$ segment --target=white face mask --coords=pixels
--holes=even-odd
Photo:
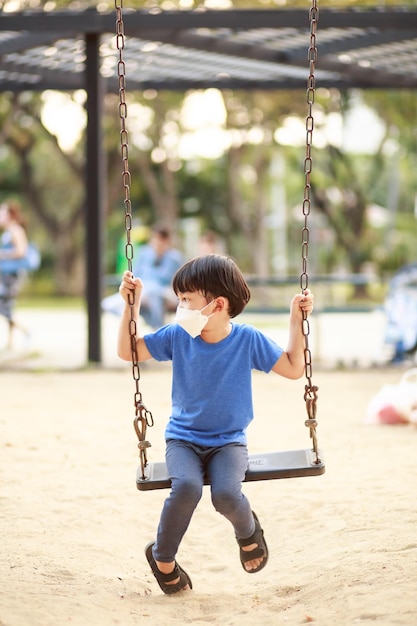
[[[201,309],[193,310],[183,308],[178,305],[174,322],[181,326],[192,338],[199,336],[206,325],[210,316],[212,315],[206,316],[200,312],[210,305],[215,300],[213,300]]]

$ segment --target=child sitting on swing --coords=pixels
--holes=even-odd
[[[313,294],[308,290],[293,297],[290,310],[289,341],[286,351],[251,325],[233,323],[231,319],[240,314],[250,299],[250,291],[241,271],[230,257],[210,253],[186,262],[173,277],[173,289],[179,301],[175,322],[136,339],[138,362],[153,358],[159,361],[171,360],[173,371],[172,394],[172,412],[166,428],[166,463],[171,482],[171,491],[163,506],[155,541],[145,547],[146,557],[162,591],[169,594],[192,588],[190,577],[176,562],[176,554],[202,494],[205,474],[209,478],[212,502],[216,510],[231,522],[240,551],[240,562],[247,573],[258,573],[268,562],[268,550],[261,525],[241,487],[248,467],[246,430],[253,417],[251,370],[272,371],[290,379],[299,379],[305,370],[304,355],[303,314],[309,315],[313,309]],[[134,318],[138,321],[143,284],[127,270],[123,276],[119,290],[126,304],[120,324],[118,340],[118,355],[125,360],[131,360],[132,354],[130,331],[130,301],[134,293]]]

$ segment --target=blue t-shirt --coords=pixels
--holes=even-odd
[[[199,336],[193,339],[178,324],[170,324],[163,327],[154,333],[145,335],[144,339],[151,356],[158,361],[172,360],[173,375],[172,382],[172,411],[165,433],[166,439],[177,439],[189,441],[201,446],[214,447],[232,443],[246,443],[246,430],[253,417],[252,382],[252,369],[269,372],[284,351],[276,343],[251,326],[244,324],[232,324],[231,333],[222,341],[215,343],[207,343]]]

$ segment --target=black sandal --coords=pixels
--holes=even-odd
[[[165,574],[159,570],[153,556],[152,549],[155,543],[156,542],[150,542],[145,548],[145,554],[153,573],[162,591],[166,594],[174,594],[184,589],[187,585],[192,589],[192,582],[188,575],[176,562],[173,571],[167,574]],[[180,579],[176,584],[166,584],[178,578]]]
[[[236,538],[240,548],[240,558],[243,569],[248,573],[256,573],[263,569],[267,563],[269,554],[266,542],[264,538],[264,532],[256,515],[253,511],[252,511],[255,522],[255,531],[250,537],[243,539]],[[246,569],[245,564],[247,562],[259,558],[264,558],[257,568],[250,570]],[[249,551],[242,550],[242,547],[257,543],[257,547]]]

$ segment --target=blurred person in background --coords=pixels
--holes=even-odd
[[[184,260],[182,253],[173,245],[173,235],[170,229],[164,225],[157,224],[152,227],[149,242],[141,246],[136,257],[133,258],[133,273],[141,276],[144,284],[141,307],[141,315],[147,325],[155,330],[165,324],[165,316],[167,311],[175,311],[177,304],[177,300],[171,286],[172,279],[177,269],[183,264]],[[102,310],[121,316],[125,303],[118,292],[102,300]]]
[[[390,281],[388,293],[384,305],[386,317],[385,343],[391,347],[392,351],[391,363],[398,364],[415,361],[417,348],[417,263],[411,263],[399,269]]]
[[[29,335],[28,331],[16,322],[14,315],[15,301],[27,273],[22,268],[20,261],[25,258],[28,247],[28,241],[26,231],[26,223],[19,204],[14,201],[1,203],[0,209],[0,314],[6,318],[9,328],[7,343],[7,348],[11,348],[13,341],[13,331],[18,328],[25,336]]]
[[[152,229],[149,244],[142,247],[136,260],[133,261],[133,274],[141,276],[144,286],[141,303],[141,314],[147,324],[154,329],[161,327],[164,323],[166,310],[175,310],[177,306],[177,299],[171,285],[174,274],[184,261],[183,255],[173,244],[173,235],[169,228],[163,225],[155,225]]]
[[[198,253],[199,256],[209,254],[224,254],[224,247],[221,242],[216,232],[208,230],[203,232],[200,236],[199,240]]]

